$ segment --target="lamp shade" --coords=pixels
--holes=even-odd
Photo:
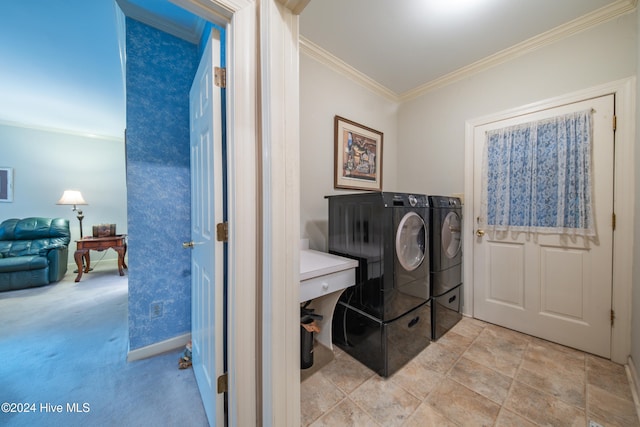
[[[83,198],[80,191],[74,190],[65,190],[62,196],[56,204],[61,205],[86,205],[88,204]]]

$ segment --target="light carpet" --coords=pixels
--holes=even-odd
[[[84,274],[79,284],[74,282],[76,274],[69,270],[63,281],[43,287],[0,293],[0,414],[0,426],[204,426],[208,425],[192,369],[178,370],[178,360],[183,353],[181,349],[143,360],[132,362],[126,362],[128,336],[127,313],[127,277],[118,276],[115,259],[101,262],[92,272]]]

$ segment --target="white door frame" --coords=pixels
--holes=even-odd
[[[621,364],[627,363],[631,348],[631,298],[632,286],[635,182],[634,157],[635,129],[635,76],[580,91],[467,121],[466,125],[465,144],[464,228],[465,232],[463,238],[466,262],[464,266],[464,301],[473,301],[474,280],[473,275],[473,232],[474,228],[473,217],[473,176],[474,162],[473,153],[474,127],[516,116],[522,115],[572,102],[615,93],[615,110],[617,118],[617,127],[615,137],[614,209],[616,216],[616,229],[614,233],[613,260],[612,308],[615,312],[615,322],[612,328],[611,360]],[[464,315],[473,316],[473,305],[469,304],[464,306]]]
[[[229,220],[228,271],[228,331],[227,354],[229,379],[228,408],[229,425],[300,425],[299,350],[299,182],[299,51],[298,15],[311,0],[169,0],[178,5],[226,29],[227,77],[228,216]]]

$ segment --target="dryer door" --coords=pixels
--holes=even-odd
[[[416,212],[409,212],[403,217],[399,223],[396,235],[396,252],[400,265],[407,271],[413,271],[421,265],[425,257],[427,240],[426,235],[426,227],[422,218]]]
[[[441,238],[442,250],[445,256],[450,259],[455,258],[461,250],[461,223],[459,215],[455,212],[449,212],[443,222],[441,233]]]

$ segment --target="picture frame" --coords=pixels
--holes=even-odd
[[[368,127],[336,115],[334,121],[335,154],[334,159],[334,189],[349,189],[382,191],[383,133]]]
[[[0,202],[13,202],[13,168],[5,167],[0,167]]]

